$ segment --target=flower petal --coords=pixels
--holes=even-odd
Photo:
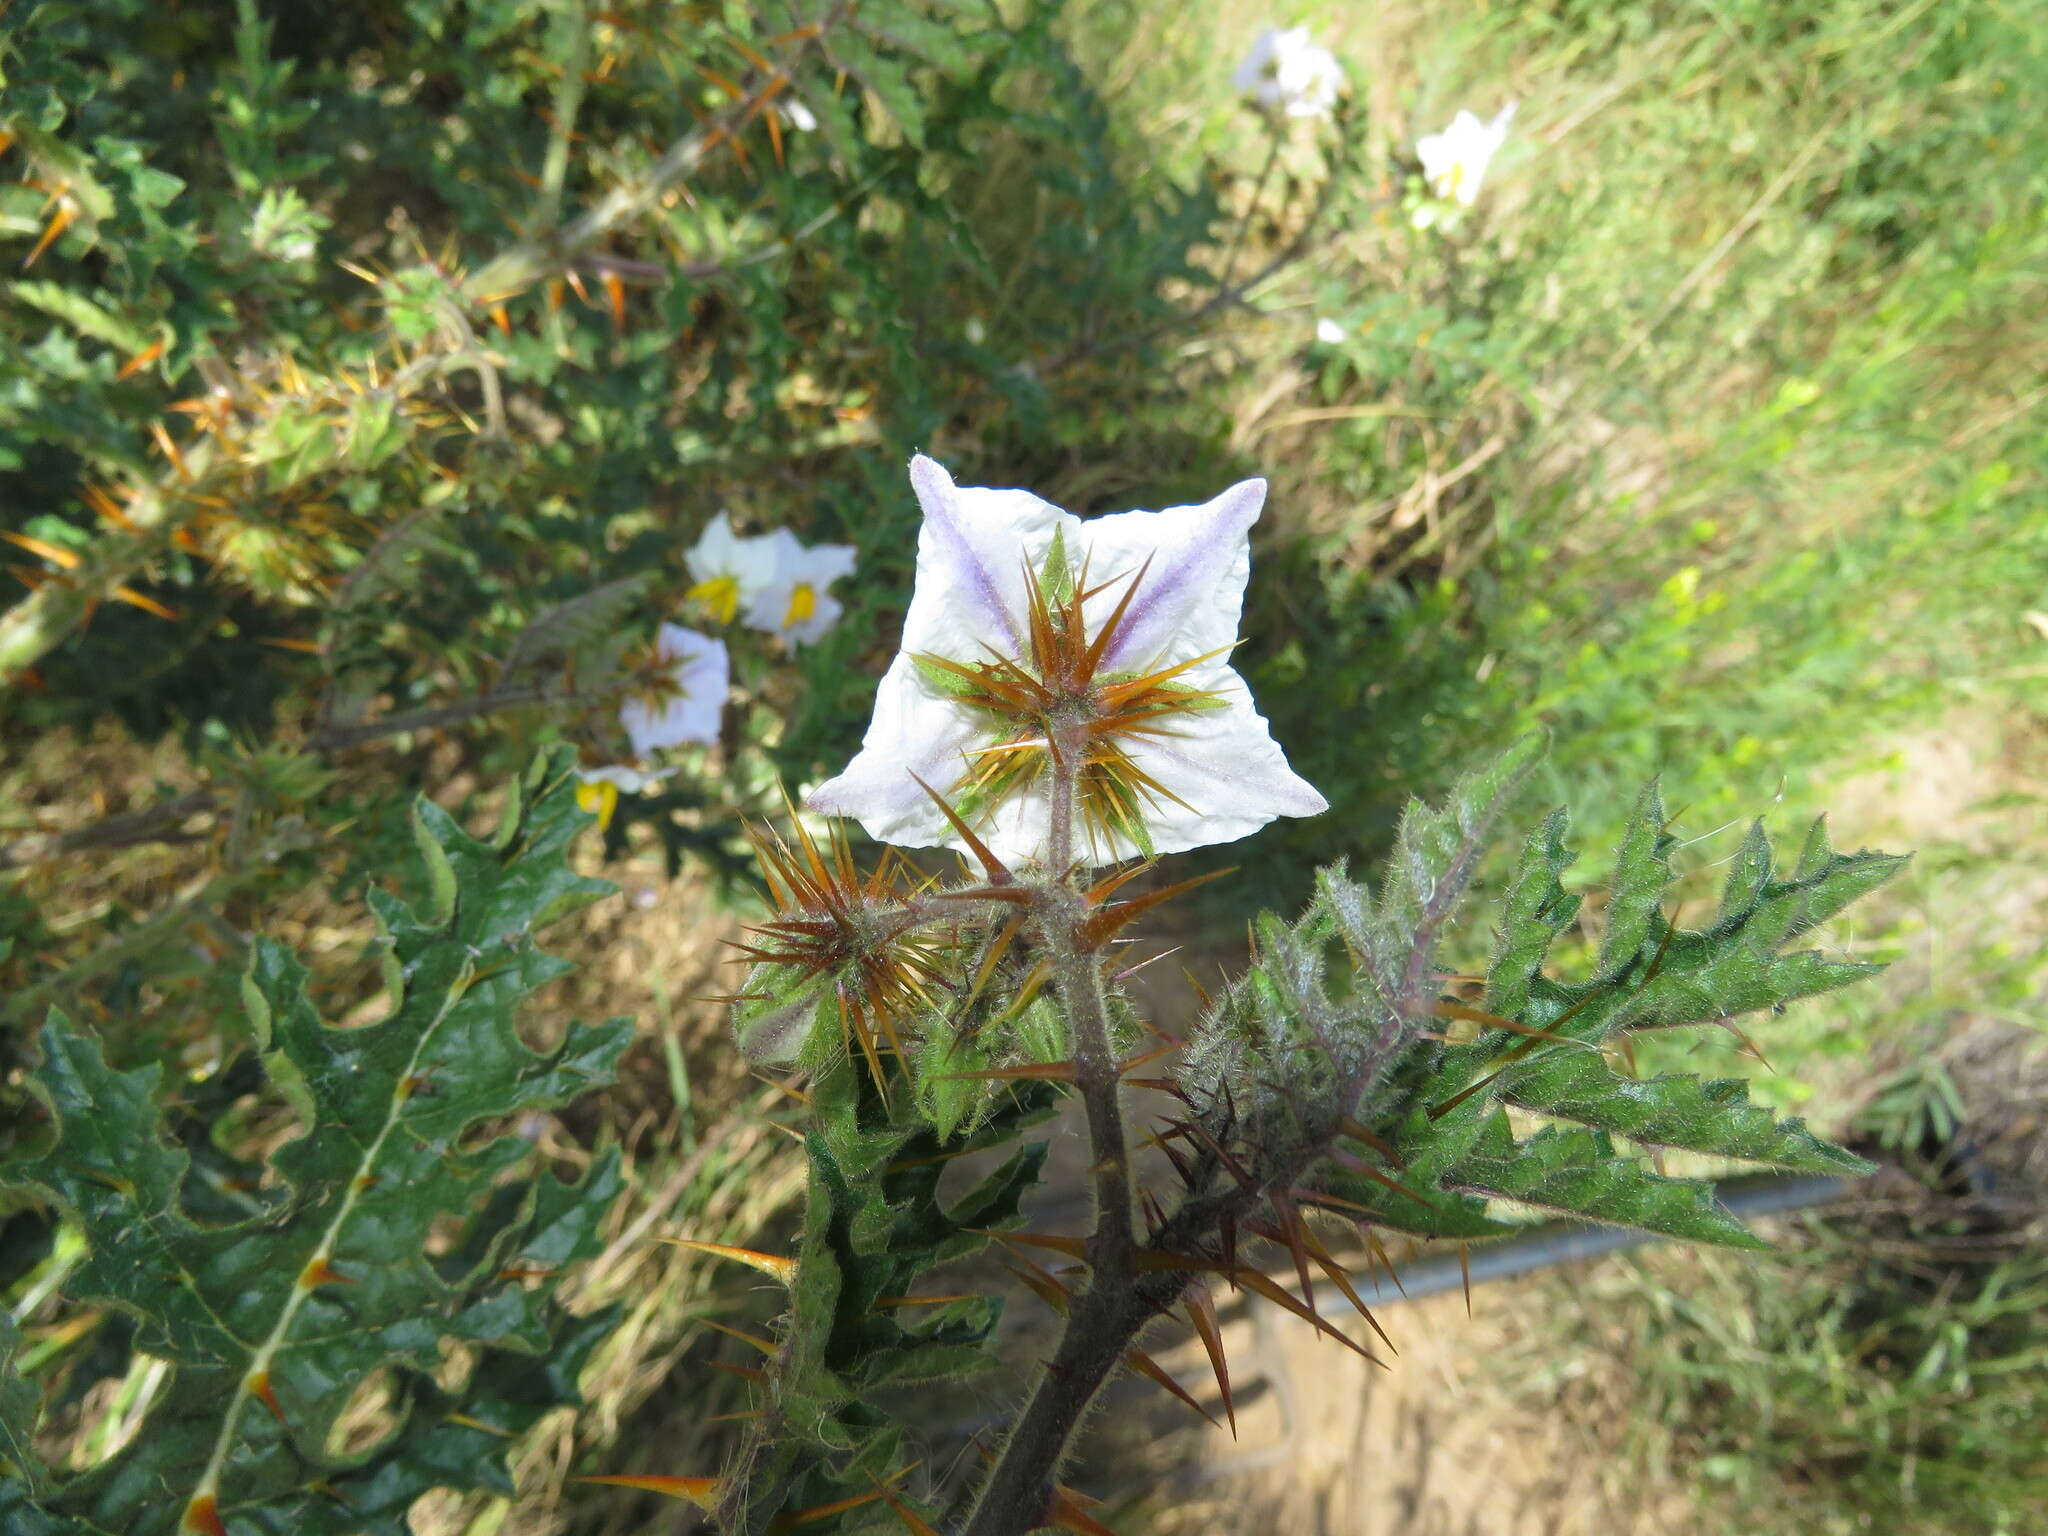
[[[621,765],[609,765],[590,768],[578,767],[574,770],[580,782],[609,784],[622,792],[638,794],[658,785],[664,775],[658,772],[647,772]]]
[[[1311,816],[1329,808],[1325,798],[1291,769],[1241,678],[1231,670],[1221,682],[1207,685],[1224,696],[1223,706],[1188,714],[1176,735],[1135,740],[1127,748],[1134,764],[1187,803],[1187,807],[1169,801],[1147,808],[1145,822],[1157,852],[1164,853],[1236,840],[1255,832],[1279,816]]]
[[[739,537],[732,532],[728,511],[721,510],[706,526],[695,545],[685,555],[685,564],[694,582],[703,583],[730,577],[737,582],[743,600],[773,581],[777,574],[777,552],[771,537]]]
[[[924,514],[912,600],[904,623],[903,650],[933,653],[963,660],[982,660],[991,645],[1015,655],[1022,649],[1021,619],[1026,610],[1027,571],[1037,569],[1057,530],[1068,526],[1071,540],[1080,521],[1027,491],[956,486],[945,468],[920,454],[911,460],[910,479]]]
[[[657,708],[642,699],[630,698],[620,705],[619,719],[638,755],[687,742],[716,742],[720,733],[722,712],[730,684],[729,654],[723,642],[673,624],[663,623],[657,634],[657,653],[675,663],[670,671],[680,692]]]
[[[1152,512],[1134,511],[1094,519],[1081,524],[1090,586],[1128,575],[1151,563],[1103,661],[1109,671],[1137,671],[1181,661],[1234,644],[1250,567],[1248,532],[1260,514],[1268,485],[1262,478],[1237,483],[1207,503]],[[1090,622],[1102,623],[1127,590],[1121,581],[1089,601]]]
[[[822,593],[815,598],[811,616],[786,630],[785,636],[792,647],[814,644],[834,627],[845,611],[842,604],[835,597]]]
[[[840,579],[852,574],[857,564],[857,552],[854,546],[838,544],[823,544],[812,546],[800,546],[791,566],[795,579],[810,582],[821,590]]]
[[[933,695],[921,682],[910,656],[899,653],[879,684],[874,713],[861,750],[841,773],[806,796],[806,807],[821,813],[852,817],[876,840],[904,846],[945,846],[952,840],[949,824],[915,779],[920,777],[944,794],[961,776],[967,765],[966,750],[981,743],[984,733],[968,708]]]

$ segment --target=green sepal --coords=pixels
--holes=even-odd
[[[733,1006],[733,1036],[742,1055],[756,1065],[787,1065],[813,1052],[822,1034],[820,1020],[836,1019],[832,975],[828,972],[808,973],[799,965],[762,961],[749,969],[740,989],[740,1000]],[[836,1035],[831,1043],[836,1050]]]
[[[922,653],[909,653],[913,666],[919,677],[930,690],[946,698],[970,703],[979,701],[982,695],[971,680],[940,664],[933,658]]]
[[[1056,608],[1069,600],[1074,591],[1074,577],[1063,524],[1056,526],[1038,575],[1039,590],[1049,607]]]

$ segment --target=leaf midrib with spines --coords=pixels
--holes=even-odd
[[[223,1416],[221,1429],[198,1484],[185,1501],[188,1514],[205,1499],[218,1500],[220,1473],[237,1439],[240,1417],[256,1394],[255,1381],[267,1373],[271,1362],[287,1340],[294,1319],[319,1282],[308,1278],[332,1257],[337,1238],[355,1212],[362,1193],[370,1186],[374,1167],[391,1132],[400,1124],[421,1059],[442,1025],[466,993],[474,972],[474,961],[466,962],[438,1012],[418,1037],[404,1073],[397,1080],[382,1124],[349,1181],[341,1204],[287,1296],[269,1336],[255,1349]]]

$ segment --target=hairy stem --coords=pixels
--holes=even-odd
[[[1096,1212],[1087,1252],[1090,1274],[1086,1290],[1075,1300],[1056,1356],[1048,1362],[969,1518],[964,1536],[1013,1536],[1042,1524],[1054,1474],[1083,1415],[1153,1310],[1132,1283],[1136,1242],[1132,1221],[1129,1160],[1120,1102],[1119,1070],[1098,958],[1084,944],[1079,931],[1088,908],[1071,865],[1078,771],[1086,748],[1084,731],[1078,724],[1056,728],[1051,743],[1051,811],[1048,859],[1057,881],[1039,909],[1038,924],[1070,1031],[1070,1048],[1088,1125]]]

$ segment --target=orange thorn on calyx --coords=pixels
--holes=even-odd
[[[227,1530],[217,1511],[217,1499],[212,1493],[195,1495],[188,1503],[181,1521],[182,1529],[200,1536],[228,1536]]]
[[[663,1237],[662,1242],[742,1263],[769,1275],[785,1285],[793,1283],[798,1267],[797,1259],[729,1245],[677,1238]]]

